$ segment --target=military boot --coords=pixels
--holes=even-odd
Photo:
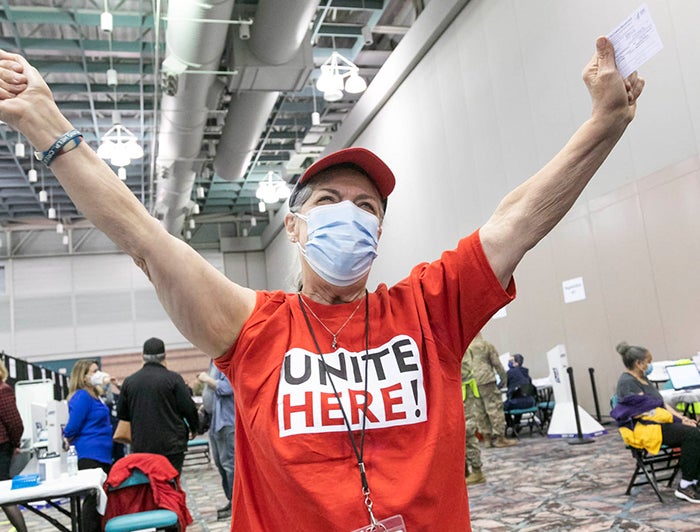
[[[492,446],[498,448],[502,448],[512,446],[517,444],[519,440],[513,439],[509,439],[502,435],[498,435],[492,439]]]
[[[472,472],[467,476],[465,480],[467,485],[473,485],[483,483],[487,480],[486,479],[482,472],[480,468],[472,468]]]

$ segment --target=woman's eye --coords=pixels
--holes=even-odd
[[[377,213],[375,206],[371,203],[367,202],[360,202],[357,206],[362,209],[365,210],[370,213],[376,215]]]

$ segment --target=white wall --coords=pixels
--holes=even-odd
[[[139,351],[145,339],[152,336],[160,337],[171,348],[191,346],[173,325],[161,305],[153,287],[141,270],[125,254],[102,254],[26,259],[5,260],[5,294],[0,294],[0,348],[10,355],[30,361],[94,356]],[[209,262],[223,272],[223,259],[220,253],[203,254]]]

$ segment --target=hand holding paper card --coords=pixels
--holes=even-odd
[[[614,46],[616,66],[624,79],[628,76],[661,50],[663,46],[646,4],[642,4],[636,11],[609,34],[608,38]]]

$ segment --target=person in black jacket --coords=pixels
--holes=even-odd
[[[166,353],[164,343],[159,338],[151,338],[144,343],[143,352],[144,366],[140,370],[126,378],[122,385],[117,408],[117,412],[119,419],[131,422],[132,452],[142,452],[165,455],[178,472],[181,472],[188,440],[198,432],[198,415],[196,406],[182,377],[164,366]]]
[[[507,372],[507,399],[504,403],[504,410],[506,413],[506,421],[509,426],[519,427],[521,415],[518,414],[514,415],[512,420],[507,412],[508,410],[529,408],[535,406],[536,402],[534,395],[536,391],[529,374],[529,370],[523,366],[524,358],[522,354],[517,353],[511,356],[508,364],[509,368]]]

